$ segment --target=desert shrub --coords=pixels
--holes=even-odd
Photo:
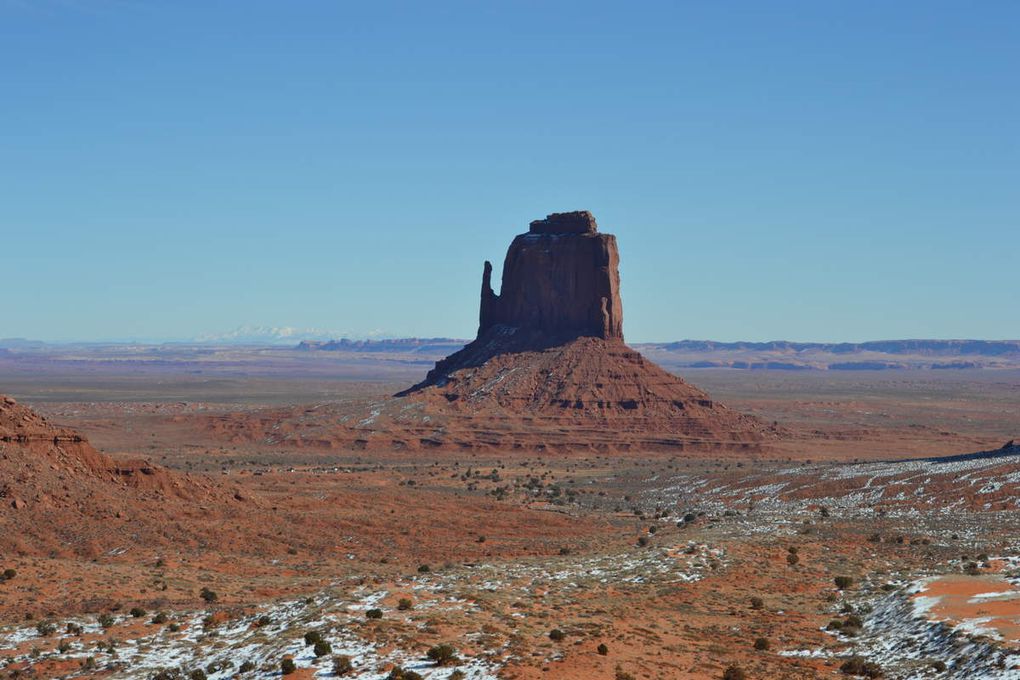
[[[281,661],[281,673],[284,675],[288,675],[294,673],[297,669],[296,665],[293,659],[286,658]]]
[[[427,655],[429,659],[439,666],[455,664],[459,661],[456,654],[454,647],[448,644],[440,644],[432,647],[428,650]]]
[[[97,663],[93,656],[89,656],[81,662],[82,668],[87,670],[96,669]]]
[[[170,623],[167,628],[170,632],[177,632],[181,630],[181,625],[175,622],[174,623]]]
[[[115,623],[115,619],[112,615],[108,613],[104,613],[99,616],[97,620],[100,626],[104,628],[108,628],[112,627]]]
[[[188,676],[189,680],[209,680],[206,672],[200,669],[195,669],[190,672]]]
[[[881,536],[878,532],[871,534],[868,539],[869,542],[876,543],[880,543],[881,541]]]
[[[787,558],[788,565],[793,566],[797,565],[800,561],[798,553],[794,552],[788,552],[786,560]]]
[[[761,651],[765,651],[770,648],[770,644],[767,638],[763,637],[758,637],[754,642],[753,646],[755,650]]]
[[[964,572],[968,575],[975,576],[981,574],[980,568],[977,562],[971,561],[967,562],[964,568]]]
[[[160,669],[151,676],[150,680],[187,680],[187,677],[182,669]]]
[[[3,570],[0,580],[10,580],[14,579],[17,575],[17,571],[12,568],[8,568]]]
[[[854,614],[850,614],[852,615],[847,616],[843,623],[844,628],[848,627],[861,628],[863,627],[863,621],[860,616]]]
[[[72,646],[70,642],[66,640],[61,640],[57,648],[58,652],[63,654],[70,650]]]
[[[738,665],[732,664],[727,667],[723,673],[722,678],[724,680],[746,680],[747,676],[744,670]]]
[[[344,655],[340,655],[333,658],[333,671],[336,676],[343,676],[351,673],[355,670],[350,656]]]
[[[930,665],[932,669],[936,672],[941,673],[947,671],[947,665],[944,661],[940,660],[933,660]]]
[[[755,610],[759,610],[763,609],[764,605],[763,598],[756,596],[750,597],[750,604],[751,608]]]
[[[422,676],[416,672],[411,670],[406,670],[399,666],[395,666],[390,672],[386,680],[423,680]]]
[[[429,573],[431,570],[428,564],[423,564],[418,567],[417,571],[420,573]]]
[[[843,590],[850,588],[853,584],[853,579],[848,576],[838,576],[834,578],[834,583],[838,589]]]
[[[641,547],[646,547],[649,543],[649,538],[646,536],[640,536],[637,541],[637,545]]]
[[[477,537],[477,542],[480,543],[485,543],[486,541],[486,537],[483,535],[481,535]]]
[[[554,641],[562,641],[566,637],[564,632],[559,629],[553,629],[548,634],[549,638]]]
[[[317,658],[320,658],[327,655],[332,654],[332,648],[330,643],[325,640],[320,640],[314,644],[313,652]]]
[[[69,635],[79,636],[83,634],[83,629],[81,625],[72,622],[68,622],[65,628],[65,632]]]
[[[841,672],[848,675],[871,678],[878,678],[882,677],[883,672],[881,668],[877,663],[868,661],[859,656],[853,656],[846,660],[840,667]]]
[[[53,635],[56,631],[56,627],[51,621],[40,621],[36,626],[37,633],[42,637],[48,637]]]
[[[317,643],[323,639],[320,632],[313,630],[305,633],[303,638],[306,645],[313,645]]]
[[[398,602],[398,610],[403,611],[411,610],[413,607],[413,603],[411,599],[407,598],[400,598]]]
[[[447,678],[447,680],[463,680],[466,678],[466,674],[462,671],[458,669],[453,671]]]
[[[630,673],[626,672],[619,668],[617,668],[615,674],[615,680],[635,680],[634,676]]]
[[[383,614],[382,610],[377,608],[373,608],[366,611],[366,617],[370,619],[379,619],[383,618]]]
[[[169,621],[169,615],[165,612],[160,612],[155,615],[151,621],[154,624],[161,625]]]
[[[134,607],[129,612],[132,617],[136,618],[140,618],[146,615],[146,611],[140,607]]]
[[[604,656],[608,655],[608,646],[604,643],[600,643],[596,650],[598,654]]]
[[[212,590],[207,587],[203,587],[200,592],[200,597],[209,604],[218,600],[218,594]]]
[[[263,627],[272,624],[272,618],[268,615],[262,615],[256,620],[255,625],[258,627]]]
[[[257,666],[254,662],[250,660],[246,660],[240,665],[239,670],[240,673],[247,673],[256,670]]]

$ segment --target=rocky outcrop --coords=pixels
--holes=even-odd
[[[210,508],[236,504],[225,490],[206,479],[172,472],[143,460],[116,460],[96,450],[85,437],[69,429],[57,426],[12,398],[0,395],[0,553],[47,554],[90,554],[122,544],[128,532],[133,539],[143,535],[154,544],[195,538],[195,532],[167,530],[182,513],[200,505]]]
[[[504,262],[500,294],[496,295],[491,286],[492,265],[488,261],[484,263],[481,296],[479,338],[495,326],[505,326],[535,338],[536,346],[552,340],[563,341],[578,337],[623,338],[617,244],[614,236],[598,233],[595,219],[589,211],[550,214],[546,219],[532,222],[528,233],[516,236],[509,248]]]

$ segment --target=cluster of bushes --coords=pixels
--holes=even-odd
[[[12,568],[5,568],[0,574],[0,582],[14,579],[17,575],[17,571]]]
[[[858,616],[854,614],[849,614],[844,620],[834,619],[827,626],[828,630],[836,631],[848,637],[853,637],[859,634],[863,626],[863,620]]]
[[[868,661],[859,656],[853,656],[845,661],[840,668],[841,672],[847,675],[870,678],[878,678],[882,677],[883,673],[881,666],[874,662]]]
[[[321,633],[313,630],[305,633],[304,638],[305,644],[313,646],[313,652],[317,658],[332,654],[332,648],[330,643],[322,637]]]

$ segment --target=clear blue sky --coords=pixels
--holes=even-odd
[[[501,262],[512,236],[548,212],[588,208],[620,240],[626,335],[632,341],[690,338],[842,340],[912,337],[1020,338],[1020,2],[977,2],[409,2],[0,0],[0,267],[4,288],[0,335],[47,339],[184,338],[250,324],[329,328],[357,334],[472,336],[475,329],[482,260]]]

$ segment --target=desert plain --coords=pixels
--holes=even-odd
[[[751,370],[683,367],[683,376],[715,399],[775,429],[754,451],[614,450],[603,444],[555,449],[524,441],[513,448],[466,444],[464,437],[394,446],[388,436],[350,437],[351,429],[381,430],[394,394],[421,380],[450,342],[404,347],[305,349],[272,347],[95,345],[10,350],[0,357],[0,383],[14,410],[29,407],[51,426],[79,434],[118,469],[91,498],[61,498],[60,479],[73,482],[75,472],[54,458],[55,487],[39,492],[24,478],[3,479],[1,570],[11,570],[0,584],[0,672],[6,677],[232,678],[236,677],[473,678],[1020,678],[1020,450],[1006,443],[1020,433],[1020,370],[1013,368],[858,370]],[[0,455],[11,460],[16,442],[6,441]]]

